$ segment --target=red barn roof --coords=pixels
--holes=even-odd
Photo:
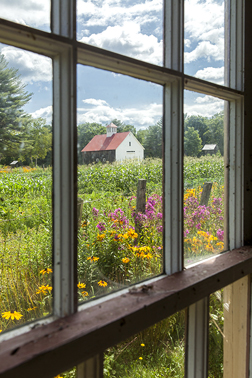
[[[81,152],[101,151],[104,150],[113,150],[117,149],[119,145],[120,145],[130,132],[124,132],[120,133],[117,133],[107,138],[107,134],[98,135],[94,136],[92,140],[85,146]]]

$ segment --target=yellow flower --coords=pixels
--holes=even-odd
[[[41,293],[46,294],[46,291],[49,291],[49,293],[52,289],[52,287],[48,285],[44,286],[43,284],[36,293],[36,294],[40,294]]]
[[[142,360],[143,358],[144,357],[139,357],[139,360]]]
[[[36,306],[32,308],[28,308],[27,311],[31,311],[37,308],[37,306]]]
[[[142,343],[141,346],[144,347],[145,345],[146,344]]]
[[[86,259],[92,261],[90,262],[95,262],[99,260],[99,257],[91,256]]]
[[[1,330],[0,330],[1,333],[3,331]]]
[[[80,293],[84,296],[82,297],[85,297],[89,295],[88,292],[84,291]]]
[[[105,234],[97,234],[97,239],[98,241],[102,241],[105,237]]]
[[[64,378],[60,375],[58,375],[53,378]]]
[[[149,253],[147,253],[144,257],[148,259],[151,259],[153,256]]]
[[[39,272],[43,274],[43,275],[47,273],[47,274],[52,273],[52,269],[48,268],[46,268],[42,270]]]
[[[19,312],[13,311],[10,311],[2,313],[2,317],[8,320],[10,317],[11,319],[12,320],[16,319],[19,320],[23,315]]]
[[[106,287],[107,285],[108,284],[104,281],[102,280],[101,279],[98,283],[99,286]]]
[[[77,285],[77,287],[81,289],[86,287],[86,284],[82,283],[79,282]]]
[[[122,259],[123,264],[124,263],[127,263],[131,260],[129,258],[125,257],[123,258]]]

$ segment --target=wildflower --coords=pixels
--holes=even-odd
[[[95,262],[99,260],[99,257],[91,256],[90,256],[86,259],[89,260],[92,262]]]
[[[98,216],[99,212],[99,210],[94,207],[93,206],[92,212],[94,216]]]
[[[0,330],[0,332],[1,334],[2,330]]]
[[[102,241],[105,237],[105,234],[97,234],[97,239],[98,241]]]
[[[64,378],[60,375],[58,375],[53,378]]]
[[[36,306],[32,308],[28,308],[27,311],[31,311],[37,308],[37,306]]]
[[[139,357],[139,360],[142,360],[143,358],[144,357]]]
[[[99,222],[96,227],[98,228],[100,232],[104,231],[106,228],[105,227],[105,223],[103,222]]]
[[[85,297],[89,295],[87,291],[84,291],[80,293],[84,296],[82,297]]]
[[[77,285],[77,287],[81,289],[86,287],[86,284],[82,283],[79,282]]]
[[[19,320],[23,315],[19,312],[13,311],[10,311],[2,313],[2,317],[8,320],[10,317],[11,319],[12,320],[16,319]]]
[[[81,226],[82,228],[87,227],[87,226],[89,222],[87,222],[86,220],[82,222]]]
[[[144,257],[148,259],[151,259],[153,256],[149,253],[147,253]]]
[[[131,260],[129,258],[125,257],[123,258],[122,259],[123,264],[124,263],[127,263]]]
[[[43,284],[36,293],[36,294],[40,294],[41,293],[46,294],[46,291],[50,292],[52,289],[52,287],[48,285],[44,286]]]
[[[39,272],[43,274],[43,275],[47,273],[47,274],[52,273],[52,269],[48,268],[46,268],[42,270]]]
[[[102,280],[101,279],[98,283],[99,286],[106,287],[107,286],[107,282],[106,282]]]
[[[144,347],[146,345],[143,343],[141,343],[141,346]]]

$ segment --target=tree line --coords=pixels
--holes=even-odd
[[[25,90],[25,86],[21,81],[17,70],[8,67],[8,64],[3,55],[0,54],[0,164],[5,164],[9,165],[14,160],[24,164],[35,165],[39,164],[52,165],[52,154],[51,150],[52,142],[52,126],[47,124],[43,118],[34,119],[22,109],[30,100],[33,95]],[[185,113],[184,120],[184,151],[186,156],[195,156],[199,157],[202,153],[202,149],[205,144],[217,144],[219,152],[223,155],[224,149],[224,138],[223,123],[224,113],[220,112],[209,118],[201,116],[189,116]],[[163,141],[162,134],[162,118],[157,123],[146,128],[137,130],[134,125],[127,124],[117,119],[110,120],[117,126],[117,133],[131,131],[145,149],[144,154],[145,158],[161,158]],[[82,164],[82,155],[81,151],[95,135],[106,134],[106,126],[98,123],[91,123],[87,122],[77,125],[78,141],[78,163]]]

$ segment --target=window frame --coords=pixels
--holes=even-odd
[[[53,82],[54,96],[53,174],[54,234],[53,244],[54,256],[54,312],[53,316],[10,331],[0,337],[0,377],[12,377],[13,373],[28,377],[36,373],[37,377],[52,376],[102,352],[104,348],[122,340],[187,306],[193,305],[215,291],[252,272],[252,253],[250,248],[239,248],[252,242],[252,236],[247,225],[252,219],[251,210],[244,208],[243,201],[252,202],[252,195],[244,190],[244,183],[251,182],[251,159],[248,142],[244,136],[252,136],[249,128],[251,115],[246,114],[250,107],[247,95],[252,99],[252,75],[245,71],[247,84],[244,88],[244,46],[246,50],[245,65],[250,68],[249,37],[252,33],[249,29],[249,14],[252,7],[248,0],[226,0],[230,36],[226,72],[229,86],[225,87],[183,74],[183,0],[168,0],[164,2],[164,44],[171,48],[164,48],[164,68],[81,43],[76,40],[76,0],[52,0],[52,34],[0,19],[0,38],[1,42],[48,56],[53,59],[54,75]],[[76,64],[88,65],[164,85],[164,130],[163,134],[164,156],[164,174],[165,252],[164,275],[145,282],[155,295],[142,294],[140,283],[139,296],[135,297],[126,289],[78,307],[77,302],[77,141],[76,114]],[[229,193],[227,206],[229,218],[236,220],[228,225],[230,245],[229,249],[238,248],[221,256],[212,258],[192,268],[183,270],[183,89],[216,96],[231,103],[228,112],[231,123],[229,141],[227,148],[227,169],[229,173],[227,179]],[[113,340],[101,342],[105,335],[111,335],[115,330],[117,334]],[[246,26],[247,41],[244,45],[244,30]],[[197,344],[192,351],[197,355]],[[120,312],[116,305],[121,302]],[[188,378],[193,373],[186,371]],[[245,120],[245,127],[243,136],[243,124]],[[202,276],[202,270],[208,272]],[[245,96],[245,110],[243,103]]]

